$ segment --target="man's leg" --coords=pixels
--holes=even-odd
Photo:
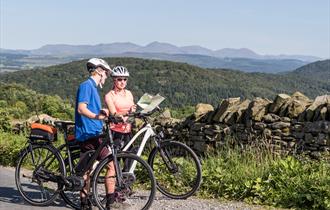
[[[85,184],[84,188],[80,191],[81,205],[81,209],[84,210],[91,210],[92,208],[92,207],[91,203],[89,199],[90,189],[90,171],[87,171],[83,177],[85,182]]]
[[[84,175],[83,177],[85,182],[85,184],[84,188],[80,191],[81,205],[81,209],[92,209],[92,205],[89,199],[90,189],[90,170],[88,170]],[[80,152],[81,156],[80,157],[80,161],[83,157],[83,153],[84,154],[89,151],[94,150],[95,150],[96,146],[98,142],[98,139],[92,138],[80,143]]]

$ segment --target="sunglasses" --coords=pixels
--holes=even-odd
[[[127,81],[127,78],[116,78],[116,81],[120,81],[118,82],[123,81]]]

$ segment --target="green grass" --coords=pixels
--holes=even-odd
[[[273,155],[269,152],[262,152],[258,150],[250,148],[243,152],[237,149],[231,149],[227,148],[216,155],[211,155],[203,159],[203,183],[199,192],[199,196],[206,198],[215,198],[233,200],[241,200],[249,203],[258,204],[262,204],[280,207],[304,209],[330,209],[330,164],[324,160],[318,161],[314,161],[307,159],[299,160],[292,156],[282,157]]]

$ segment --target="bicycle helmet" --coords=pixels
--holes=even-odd
[[[88,60],[87,65],[87,69],[90,73],[94,71],[97,67],[100,67],[107,71],[111,71],[111,69],[107,62],[102,59],[96,58],[92,58]]]
[[[126,67],[122,66],[118,66],[114,67],[111,71],[111,76],[114,77],[129,77],[129,73]]]

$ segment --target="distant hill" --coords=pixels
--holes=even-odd
[[[153,53],[124,53],[122,54],[114,55],[111,57],[129,57],[142,58],[182,62],[198,66],[202,68],[216,68],[233,69],[242,71],[247,72],[253,72],[276,73],[290,71],[294,70],[309,63],[304,61],[291,59],[284,59],[280,60],[274,59],[262,59],[240,58],[221,58],[203,55],[193,54],[175,54]]]
[[[32,50],[31,49],[30,54],[35,55],[42,55],[63,56],[68,55],[72,56],[83,55],[106,55],[118,53],[123,53],[129,51],[135,51],[141,47],[137,45],[132,43],[126,42],[128,43],[115,43],[109,44],[87,45],[46,45],[38,49]]]
[[[198,66],[204,68],[217,68],[234,69],[246,72],[256,72],[275,73],[291,71],[307,64],[308,62],[292,59],[262,59],[240,58],[223,58],[197,54],[179,54],[157,53],[152,53],[126,52],[128,53],[111,54],[111,57],[130,57],[163,60],[182,62]],[[30,69],[36,67],[42,67],[59,64],[91,57],[96,56],[94,55],[83,54],[74,56],[70,56],[70,46],[68,46],[66,51],[67,55],[63,55],[59,57],[51,55],[31,55],[7,53],[0,53],[1,63],[0,68],[0,72],[5,69],[8,71],[13,70],[21,70]],[[199,52],[206,50],[202,48],[196,47],[188,47],[190,51]],[[106,52],[109,46],[106,45],[97,52]],[[176,51],[169,45],[165,52],[171,52]],[[88,51],[81,49],[75,49],[74,51],[84,52],[87,53]],[[51,47],[51,52],[55,52],[59,49]],[[45,47],[40,51],[47,51],[47,47]],[[154,47],[148,46],[150,51]],[[135,48],[135,46],[131,44],[131,48]],[[118,45],[118,50],[115,51],[121,52]],[[111,46],[112,48],[116,48],[115,46]]]
[[[301,81],[307,85],[311,83],[316,85],[309,88],[315,88],[315,86],[323,88],[329,90],[330,88],[330,61],[328,58],[327,60],[315,62],[304,66],[299,68],[292,72],[289,72],[285,74],[289,77],[294,78],[297,80]],[[328,94],[330,94],[329,91]]]
[[[94,57],[131,57],[164,60],[179,62],[183,62],[205,68],[217,68],[234,69],[246,72],[256,72],[275,73],[291,71],[309,63],[320,60],[318,57],[305,55],[260,55],[249,49],[245,48],[236,49],[228,48],[213,50],[196,45],[179,47],[169,43],[155,42],[150,43],[145,46],[141,46],[130,42],[114,42],[116,43],[92,45],[74,45],[60,44],[46,45],[34,50],[14,50],[0,49],[0,55],[1,61],[0,68],[0,72],[22,70],[59,64]],[[7,55],[17,55],[18,56],[9,56]]]
[[[309,64],[301,67],[292,72],[290,72],[287,74],[296,75],[310,79],[314,80],[323,81],[327,78],[330,78],[330,58],[326,60],[320,61],[312,63]],[[330,85],[330,79],[327,81]]]
[[[246,48],[237,49],[225,48],[224,49],[218,50],[214,52],[215,56],[215,57],[226,58],[226,57],[231,58],[247,58],[256,59],[260,59],[264,58],[262,56],[257,54],[251,50]]]
[[[23,53],[29,55],[42,55],[63,56],[67,55],[74,56],[88,55],[109,56],[113,54],[118,54],[131,52],[140,53],[155,53],[178,54],[196,54],[209,56],[221,58],[239,58],[262,59],[295,59],[303,61],[310,62],[316,61],[322,59],[314,56],[302,55],[260,55],[256,53],[249,49],[245,48],[237,49],[227,48],[216,50],[211,50],[197,45],[191,46],[187,46],[179,47],[169,43],[157,42],[153,42],[145,46],[141,46],[133,43],[127,42],[116,42],[116,43],[92,45],[66,45],[62,44],[46,45],[38,49],[21,51],[23,50],[16,51],[18,54]],[[13,50],[0,49],[0,53],[15,53],[15,51]]]
[[[246,73],[238,71],[223,69],[206,69],[186,64],[166,61],[150,60],[134,58],[105,58],[112,65],[125,65],[129,70],[131,74],[128,84],[136,99],[146,92],[153,94],[159,93],[167,98],[166,105],[176,107],[190,105],[194,105],[201,102],[216,105],[221,98],[235,97],[250,98],[257,96],[271,98],[277,94],[282,92],[290,94],[296,91],[300,91],[312,98],[318,95],[330,93],[330,80],[327,67],[323,68],[324,66],[329,65],[329,60],[321,62],[322,69],[318,69],[320,65],[314,65],[315,71],[319,71],[318,77],[323,80],[314,79],[307,79],[303,76],[305,71],[299,70],[281,75],[260,73]],[[57,94],[63,98],[68,99],[73,103],[75,99],[76,90],[79,83],[86,79],[87,75],[85,67],[86,60],[83,60],[45,68],[37,70],[29,70],[3,74],[1,75],[0,80],[7,83],[19,83],[39,92],[53,95]],[[108,81],[102,91],[103,95],[111,88],[111,81]],[[308,77],[313,78],[313,73]]]

